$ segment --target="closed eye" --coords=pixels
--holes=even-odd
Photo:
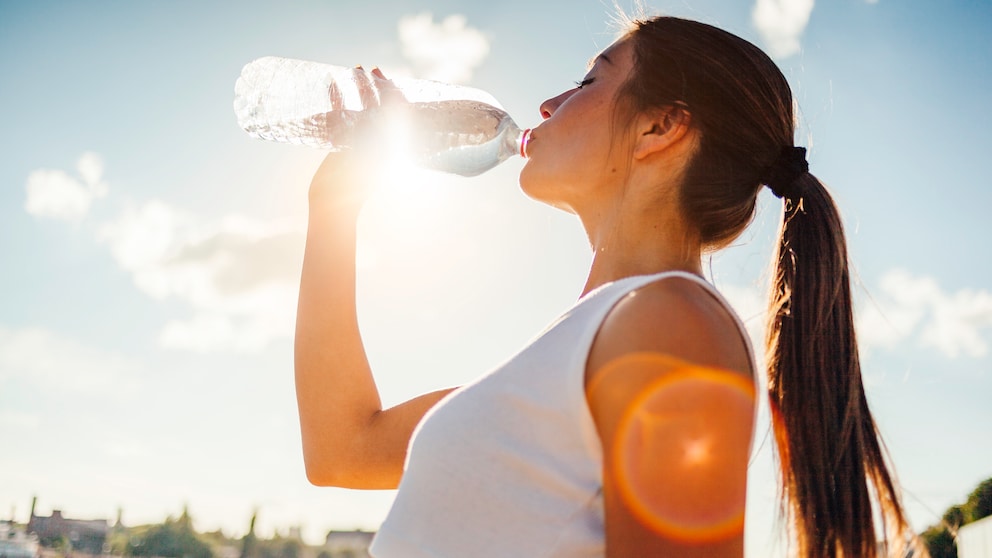
[[[589,85],[594,82],[595,78],[587,78],[580,81],[574,83],[578,89],[581,89],[586,86]]]

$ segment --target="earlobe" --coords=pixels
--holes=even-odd
[[[691,116],[684,106],[677,105],[643,114],[638,120],[638,133],[633,155],[635,159],[640,160],[665,150],[679,143],[686,135],[689,130]]]

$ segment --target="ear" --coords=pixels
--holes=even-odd
[[[690,129],[691,115],[684,104],[679,103],[667,107],[651,110],[640,115],[637,119],[637,132],[633,155],[636,160],[640,160],[673,147],[685,139]]]

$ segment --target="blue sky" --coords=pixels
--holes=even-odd
[[[304,480],[292,380],[292,332],[309,178],[322,156],[314,149],[253,141],[237,128],[232,109],[233,85],[242,65],[259,56],[278,55],[348,65],[380,65],[393,75],[462,79],[495,95],[522,126],[536,124],[539,103],[582,77],[586,61],[612,41],[611,6],[601,0],[465,2],[415,2],[57,2],[0,2],[0,153],[0,293],[0,502],[23,522],[33,494],[43,514],[58,507],[71,517],[114,517],[119,507],[127,524],[158,521],[188,505],[198,527],[242,535],[255,508],[263,534],[300,525],[308,541],[318,541],[327,529],[377,528],[392,494],[312,488]],[[831,187],[843,212],[858,283],[858,319],[869,399],[892,454],[913,522],[922,529],[992,473],[988,426],[992,421],[992,265],[989,258],[991,188],[982,164],[992,143],[992,47],[987,40],[992,4],[982,1],[927,2],[682,0],[654,2],[649,9],[718,24],[770,50],[788,77],[801,109],[800,144],[809,146],[812,170]],[[577,298],[590,257],[576,219],[526,200],[515,184],[522,161],[513,160],[473,180],[415,171],[373,195],[362,217],[359,303],[367,346],[386,403],[471,380],[510,355]],[[765,193],[756,222],[735,246],[708,261],[709,272],[759,337],[766,271],[780,206]],[[748,554],[766,556],[773,547],[774,471],[767,444],[756,448],[749,491]]]

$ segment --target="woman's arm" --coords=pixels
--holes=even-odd
[[[401,476],[408,443],[414,428],[428,410],[451,390],[444,390],[426,394],[387,410],[383,410],[358,327],[355,296],[355,259],[358,216],[371,170],[376,163],[347,153],[331,153],[322,164],[311,182],[309,221],[299,297],[295,343],[295,379],[307,478],[315,485],[357,488],[395,488]]]
[[[754,417],[754,387],[747,349],[732,318],[703,288],[685,279],[669,279],[648,285],[622,300],[605,320],[591,350],[587,368],[586,394],[604,449],[604,503],[606,527],[606,555],[610,558],[643,556],[716,557],[741,557],[743,553],[743,527],[747,464]]]

